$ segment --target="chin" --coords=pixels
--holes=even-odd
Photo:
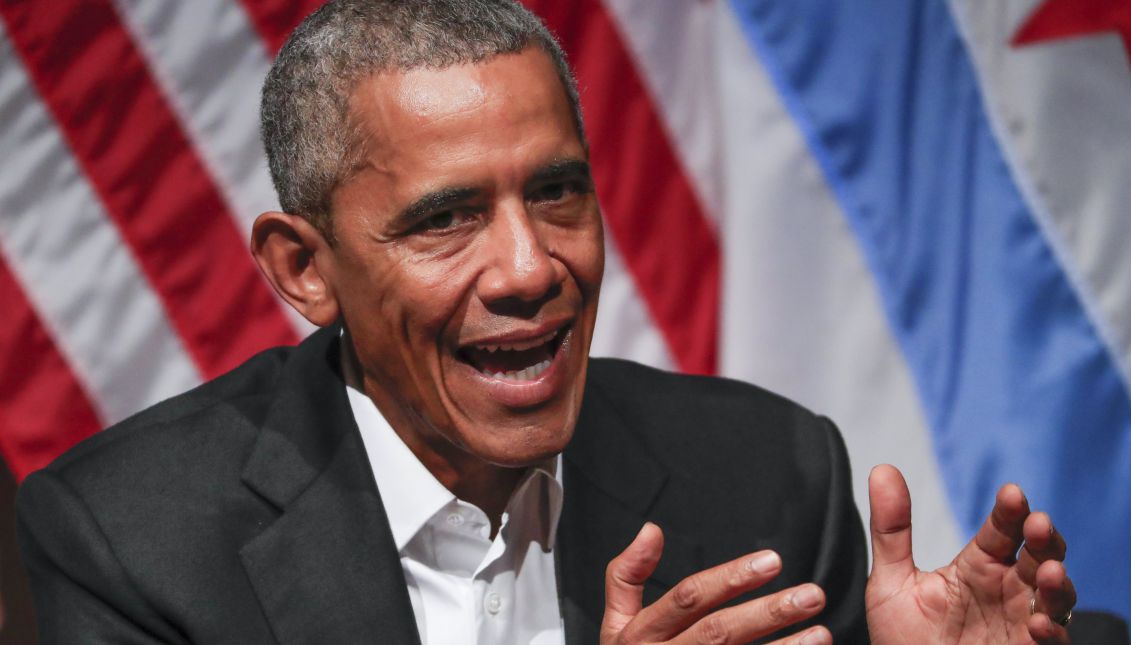
[[[576,413],[565,419],[561,417],[541,423],[532,424],[528,423],[510,427],[507,423],[487,424],[488,429],[479,429],[470,433],[463,433],[466,440],[464,444],[465,450],[483,461],[507,468],[523,468],[541,462],[562,452],[572,438],[576,419]]]

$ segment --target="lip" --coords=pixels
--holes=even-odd
[[[573,338],[575,329],[567,322],[558,321],[551,324],[545,324],[531,330],[522,330],[478,340],[463,346],[514,343],[540,337],[558,330],[564,335],[558,341],[558,345],[550,364],[537,378],[527,381],[514,381],[487,376],[466,361],[456,360],[461,378],[468,378],[491,399],[504,406],[512,408],[529,408],[545,403],[554,397],[561,389],[567,376],[566,365],[572,357]]]
[[[479,338],[460,343],[459,349],[477,346],[512,344],[528,341],[558,332],[572,324],[573,318],[569,317],[544,322],[535,327],[524,329],[517,329],[501,334]]]

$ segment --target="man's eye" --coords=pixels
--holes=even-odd
[[[423,228],[435,230],[448,228],[455,222],[454,214],[450,211],[441,213],[437,214],[430,217],[423,222]]]
[[[552,184],[542,187],[536,191],[533,197],[535,201],[559,201],[566,193],[566,185],[560,184]]]
[[[468,217],[464,214],[451,210],[437,213],[420,222],[417,228],[424,231],[443,231],[457,226],[464,222]]]
[[[558,182],[545,185],[538,188],[529,196],[532,202],[559,202],[581,192],[581,187],[575,183],[565,182]]]

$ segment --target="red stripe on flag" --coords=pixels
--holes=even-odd
[[[271,56],[275,55],[295,28],[299,25],[304,18],[324,4],[325,0],[241,0],[246,12],[263,40]]]
[[[231,368],[255,352],[274,345],[295,343],[296,333],[252,261],[235,220],[111,4],[106,0],[76,0],[54,3],[50,11],[35,3],[1,0],[0,9],[10,37],[46,106],[52,112],[75,156],[163,304],[171,322],[205,377],[211,378]],[[83,278],[98,279],[96,266]],[[64,219],[66,214],[40,214]]]
[[[4,303],[3,323],[0,327],[0,413],[0,451],[17,481],[44,466],[71,446],[99,430],[102,424],[82,387],[74,376],[4,260],[0,256],[0,302]]]
[[[1131,60],[1131,3],[1124,0],[1044,0],[1023,23],[1011,40],[1013,47],[1066,38],[1114,33],[1119,35],[1123,42],[1125,52]]]
[[[675,154],[666,131],[609,14],[598,0],[555,1],[551,0],[524,0],[525,4],[541,16],[563,45],[578,78],[591,148],[591,161],[608,227],[643,298],[682,370],[695,373],[713,373],[717,365],[720,251],[716,237]]]

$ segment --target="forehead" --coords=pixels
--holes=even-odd
[[[351,120],[356,131],[365,141],[369,150],[387,154],[425,151],[438,144],[448,147],[458,146],[462,141],[487,134],[502,143],[510,135],[529,134],[535,129],[546,135],[554,131],[577,139],[572,113],[563,87],[550,57],[539,48],[531,47],[518,53],[497,55],[478,63],[461,64],[439,69],[421,68],[380,73],[358,82],[350,102]]]

